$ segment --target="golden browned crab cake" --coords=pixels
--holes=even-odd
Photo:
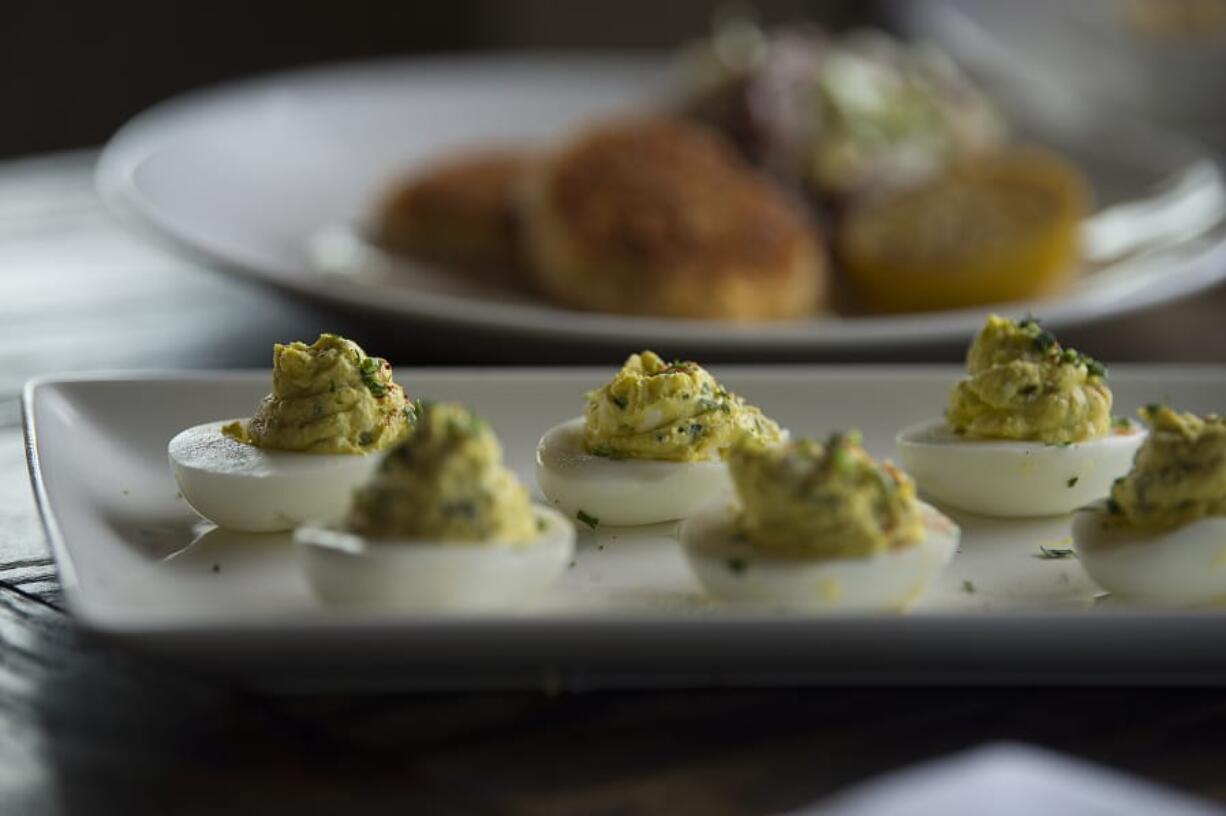
[[[608,121],[584,132],[532,165],[524,183],[523,239],[538,289],[564,305],[587,310],[691,318],[754,320],[789,318],[811,314],[823,303],[826,290],[826,268],[820,243],[804,211],[741,160],[721,137],[705,127],[664,117]]]
[[[485,281],[520,288],[525,282],[516,199],[518,184],[529,155],[523,150],[504,148],[461,153],[427,166],[399,181],[388,191],[377,212],[377,241],[390,250],[472,273]]]

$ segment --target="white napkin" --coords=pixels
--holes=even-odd
[[[998,743],[913,766],[852,787],[830,799],[796,812],[794,816],[1009,816],[1226,816],[1225,810],[1181,794],[1075,758],[1021,744]]]

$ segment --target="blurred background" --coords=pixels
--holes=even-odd
[[[953,6],[989,22],[994,33],[1018,43],[1032,55],[1028,70],[1039,76],[1061,74],[1061,84],[1119,112],[1142,113],[1187,126],[1226,146],[1226,104],[1221,93],[1226,74],[1226,3],[1221,0],[1040,0],[1024,3],[990,0],[950,3],[837,0],[760,0],[754,4],[709,0],[621,0],[617,2],[558,3],[547,0],[451,0],[445,3],[409,3],[386,0],[354,0],[344,3],[253,3],[223,0],[200,4],[172,4],[135,0],[101,3],[55,1],[11,4],[0,32],[0,102],[8,113],[0,130],[0,157],[96,145],[106,140],[124,121],[154,103],[185,90],[258,73],[322,62],[423,53],[546,48],[667,50],[706,33],[717,12],[751,8],[765,24],[809,20],[837,30],[866,24],[895,31],[920,28],[916,6]]]
[[[287,5],[219,0],[203,5],[121,0],[100,4],[61,2],[12,4],[0,29],[0,160],[0,358],[0,393],[13,393],[25,377],[53,369],[263,365],[271,340],[312,336],[323,327],[349,333],[404,363],[606,361],[625,352],[625,334],[613,354],[608,343],[504,342],[499,328],[372,320],[369,314],[320,297],[298,297],[215,271],[237,266],[183,251],[182,243],[159,241],[139,218],[119,217],[97,197],[93,176],[98,149],[137,113],[189,91],[308,66],[441,54],[621,52],[676,59],[688,43],[713,47],[713,22],[738,18],[755,20],[761,31],[825,29],[831,42],[865,26],[889,32],[916,56],[930,43],[972,80],[1020,138],[1028,138],[1031,119],[1076,125],[1072,143],[1056,145],[1090,181],[1097,206],[1125,201],[1152,187],[1183,184],[1181,171],[1226,151],[1226,0],[1031,0],[918,0],[911,2],[828,0],[762,0],[753,4],[695,0],[558,3],[545,0],[451,0],[442,4],[378,0]],[[1169,282],[1161,269],[1148,272],[1145,308],[1118,309],[1087,295],[1064,322],[1069,340],[1117,360],[1220,360],[1226,352],[1222,286],[1211,287],[1226,273],[1226,231],[1202,231],[1175,256]],[[870,304],[873,322],[841,346],[795,343],[786,348],[721,346],[708,360],[958,360],[972,323],[944,326],[941,342],[919,344],[892,312],[924,306],[914,301]],[[857,198],[804,179],[823,252],[832,258],[834,290],[851,264],[834,247]],[[1151,127],[1187,140],[1178,150],[1148,148],[1136,137]],[[1167,245],[1185,241],[1186,208],[1164,213]],[[706,113],[724,133],[744,143],[736,117]],[[680,333],[668,353],[687,355],[709,352]],[[1115,222],[1097,244],[1113,245],[1137,230]],[[954,105],[941,112],[948,130],[972,120]],[[788,128],[785,115],[748,135],[774,137]],[[772,153],[741,143],[751,162],[770,168]],[[1221,175],[1213,168],[1196,177],[1221,198]],[[372,182],[352,209],[371,211],[377,203]],[[775,66],[786,79],[790,55],[785,36]],[[1167,304],[1167,299],[1195,291],[1204,296]],[[313,134],[305,133],[294,149],[308,151]],[[914,228],[935,236],[945,227],[929,224]],[[280,200],[301,207],[309,201],[286,194]],[[846,315],[861,316],[867,309],[853,302]],[[1100,259],[1086,255],[1091,272],[1101,269]]]
[[[104,3],[54,2],[13,4],[0,31],[0,105],[10,113],[0,131],[0,156],[99,145],[126,120],[157,101],[192,88],[283,68],[351,59],[465,51],[598,48],[665,51],[706,32],[716,11],[729,8],[727,1],[695,0],[559,3],[546,0],[452,0],[430,3],[359,0],[342,3],[254,3],[235,0],[182,4],[127,0]],[[837,28],[864,23],[883,24],[888,18],[876,2],[768,0],[753,5],[764,21],[816,20]]]

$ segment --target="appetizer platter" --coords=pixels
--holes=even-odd
[[[768,32],[734,24],[663,59],[542,55],[409,61],[318,69],[190,95],[145,112],[118,133],[100,158],[96,177],[103,196],[121,212],[226,269],[301,295],[417,321],[623,351],[628,344],[681,346],[695,353],[825,352],[955,341],[974,331],[989,310],[1018,317],[1035,310],[1053,329],[1140,309],[1208,287],[1226,270],[1226,188],[1210,155],[1180,137],[1118,122],[1106,130],[1091,113],[1058,121],[1008,106],[937,51],[870,31],[836,36],[802,27]]]
[[[113,376],[33,381],[25,391],[25,426],[32,480],[71,610],[84,625],[105,635],[259,685],[300,688],[655,685],[669,683],[995,681],[1223,682],[1226,666],[1219,649],[1226,595],[1226,422],[1213,411],[1226,400],[1224,371],[1202,367],[1109,369],[1108,363],[1063,345],[1039,320],[989,316],[969,344],[965,367],[707,367],[641,350],[602,370],[396,371],[387,361],[334,334],[276,345],[270,372]]]

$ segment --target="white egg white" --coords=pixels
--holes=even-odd
[[[736,504],[720,500],[686,521],[681,528],[681,542],[693,573],[710,594],[723,600],[790,607],[827,612],[905,611],[923,596],[953,557],[961,534],[957,525],[929,505],[920,503],[926,536],[914,545],[867,557],[803,558],[764,554],[735,532]]]
[[[175,436],[168,445],[169,462],[183,498],[203,517],[226,529],[251,532],[287,531],[308,520],[337,521],[347,513],[353,491],[370,478],[383,458],[379,455],[316,454],[262,449],[224,436],[220,429],[234,420],[222,420],[191,427]]]
[[[1063,445],[1017,441],[968,439],[952,432],[943,420],[933,420],[904,429],[895,439],[900,463],[926,497],[955,508],[988,516],[1011,517],[1034,517],[1066,514],[1106,494],[1114,479],[1127,473],[1135,453],[1147,434],[1139,426],[1131,425],[1127,433],[1111,432],[1097,439]]]
[[[1148,531],[1104,523],[1106,503],[1100,502],[1077,514],[1073,524],[1074,548],[1083,567],[1096,584],[1122,600],[1157,606],[1191,606],[1226,602],[1226,517],[1204,517],[1169,530]]]
[[[304,525],[295,531],[294,538],[301,568],[317,596],[325,602],[341,605],[423,612],[478,612],[516,609],[539,597],[566,568],[574,554],[575,531],[573,525],[557,511],[537,505],[535,511],[541,531],[537,538],[523,545],[492,542],[435,542],[416,540],[372,540],[325,525]]]
[[[601,526],[637,526],[686,518],[717,497],[731,492],[731,483],[725,463],[717,459],[695,462],[611,458],[594,456],[586,451],[583,444],[584,419],[578,418],[554,427],[542,436],[536,451],[536,478],[542,493],[572,519],[581,513],[598,521]]]

